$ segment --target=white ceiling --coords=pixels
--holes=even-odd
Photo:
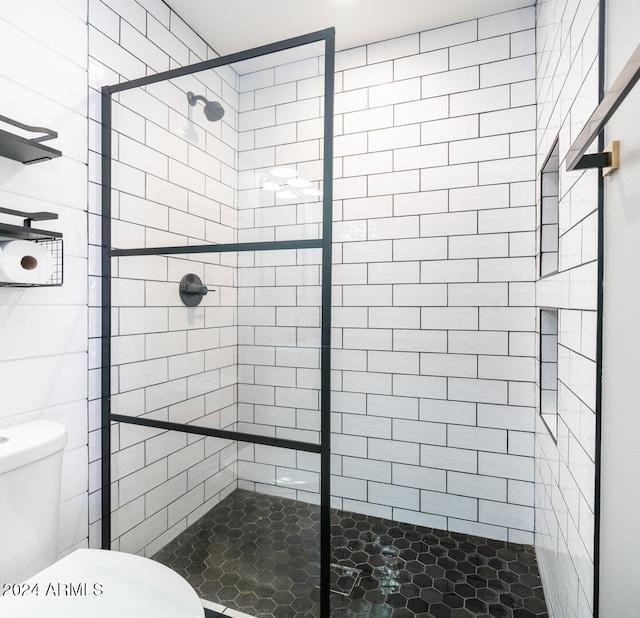
[[[222,56],[331,27],[336,28],[336,49],[341,50],[514,9],[535,4],[535,0],[164,0],[175,11]]]

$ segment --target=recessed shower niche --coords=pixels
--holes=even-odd
[[[317,615],[329,616],[331,569],[329,551],[329,371],[333,61],[332,29],[103,89],[104,136],[103,321],[103,429],[103,452],[110,453],[103,466],[103,547],[159,558],[188,578],[205,600],[238,608],[226,588],[238,585],[246,606],[267,603],[273,594],[266,580],[279,570],[268,561],[289,562],[291,547],[306,582],[290,581],[286,593]],[[253,519],[223,534],[228,509],[239,492],[257,504],[246,511]],[[227,557],[223,582],[205,585],[216,568],[212,545]],[[294,512],[261,504],[264,495],[304,505]],[[250,566],[235,558],[249,552],[255,560]],[[247,576],[264,583],[247,590]]]

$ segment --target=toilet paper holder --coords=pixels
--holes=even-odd
[[[31,222],[58,219],[58,214],[49,212],[27,212],[0,207],[0,214],[24,218],[22,225],[14,225],[0,221],[0,241],[23,240],[32,242],[41,246],[50,252],[52,256],[52,267],[51,275],[45,283],[0,282],[0,287],[26,287],[59,286],[63,284],[63,237],[62,233],[32,227]]]

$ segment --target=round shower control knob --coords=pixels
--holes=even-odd
[[[179,291],[182,302],[187,306],[192,307],[200,304],[204,295],[206,295],[209,291],[207,287],[197,275],[193,274],[187,274],[182,279],[179,286]]]

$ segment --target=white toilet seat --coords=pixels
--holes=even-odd
[[[50,618],[54,617],[75,618],[139,618],[144,615],[156,618],[204,618],[203,606],[193,588],[180,576],[167,567],[152,560],[121,552],[101,550],[79,549],[40,572],[7,594],[0,590],[0,615],[15,618]]]

